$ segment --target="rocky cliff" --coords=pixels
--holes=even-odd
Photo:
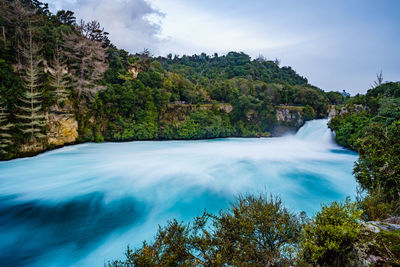
[[[271,134],[275,137],[284,135],[289,133],[293,133],[297,131],[304,123],[304,121],[302,117],[302,113],[303,107],[293,106],[278,106],[276,112],[276,118],[277,124],[273,129]]]
[[[44,138],[39,143],[37,140],[30,142],[24,144],[19,147],[17,154],[19,156],[34,155],[38,153],[42,152],[51,148],[63,146],[67,144],[71,144],[76,142],[79,135],[78,132],[78,123],[74,115],[70,106],[65,106],[62,108],[56,106],[52,106],[45,115],[46,125],[46,134]]]
[[[46,138],[47,136],[47,141],[48,145],[57,146],[62,146],[66,144],[74,143],[78,137],[78,123],[74,116],[68,113],[62,112],[58,112],[51,109],[46,115],[47,133]]]
[[[302,107],[282,106],[284,107],[278,107],[276,111],[276,119],[279,123],[283,124],[287,124],[295,127],[299,127],[303,125],[302,112]]]
[[[330,119],[336,116],[342,116],[348,113],[359,113],[367,110],[367,107],[363,105],[359,104],[348,104],[350,105],[340,106],[332,105],[329,107],[328,114],[329,119]]]

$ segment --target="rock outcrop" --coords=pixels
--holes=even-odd
[[[330,106],[329,109],[328,115],[329,119],[330,119],[336,116],[342,116],[348,113],[360,113],[367,110],[367,107],[363,105],[359,104],[353,104],[351,105],[347,105],[339,107],[334,105]]]
[[[360,240],[356,247],[360,260],[358,266],[399,266],[399,252],[398,247],[400,243],[400,233],[398,232],[400,229],[400,217],[392,217],[382,221],[371,221],[363,223],[363,227],[360,236]]]
[[[294,127],[298,127],[302,126],[304,122],[303,122],[301,110],[299,107],[278,107],[276,111],[276,118],[277,122],[289,125]]]
[[[400,230],[400,225],[398,224],[391,223],[384,221],[383,222],[377,221],[370,221],[366,223],[365,222],[364,226],[366,229],[375,233],[379,233],[381,231],[391,231]]]
[[[78,132],[78,123],[75,116],[72,112],[72,107],[69,105],[67,105],[62,108],[55,106],[51,107],[45,114],[46,126],[46,134],[43,139],[38,140],[34,140],[23,144],[19,147],[17,156],[28,156],[35,155],[46,150],[50,148],[63,146],[63,145],[75,143],[79,135]]]
[[[58,108],[51,108],[46,114],[47,134],[47,141],[48,145],[58,146],[62,146],[66,144],[70,144],[75,142],[78,137],[78,123],[73,114],[72,115],[67,107],[62,109]]]
[[[291,133],[295,133],[304,123],[302,116],[302,107],[292,106],[279,106],[276,110],[276,117],[277,125],[274,126],[271,132],[271,136],[276,137],[282,136]]]

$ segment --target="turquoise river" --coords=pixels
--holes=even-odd
[[[138,246],[144,240],[151,240],[159,225],[165,225],[168,219],[176,218],[185,222],[206,210],[215,213],[224,208],[238,195],[263,193],[279,195],[287,206],[295,211],[306,211],[309,216],[319,209],[321,204],[334,200],[343,200],[346,196],[355,197],[357,184],[352,174],[353,165],[358,155],[334,144],[332,132],[327,128],[327,120],[315,120],[306,123],[296,134],[277,138],[236,138],[190,141],[152,141],[96,144],[92,143],[70,146],[44,153],[35,157],[14,160],[0,163],[0,266],[102,266],[110,260],[122,258],[127,245]]]

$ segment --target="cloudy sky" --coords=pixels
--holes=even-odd
[[[52,0],[50,5],[52,10],[67,9],[74,11],[77,17],[87,20],[97,19],[110,34],[111,41],[118,46],[133,53],[142,51],[147,47],[154,55],[207,53],[211,54],[216,53],[223,54],[230,51],[242,51],[254,57],[261,54],[270,59],[278,58],[282,65],[290,65],[300,74],[308,78],[309,82],[327,91],[345,89],[353,94],[365,92],[376,78],[376,73],[382,71],[385,80],[400,80],[400,0],[338,0],[332,1],[310,0],[245,0],[88,0]]]

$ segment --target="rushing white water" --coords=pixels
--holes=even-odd
[[[168,219],[188,220],[204,211],[216,212],[225,207],[239,194],[254,193],[272,193],[280,196],[287,206],[297,211],[306,211],[309,215],[319,209],[321,202],[343,199],[347,196],[354,196],[356,183],[352,175],[352,167],[357,155],[336,145],[332,139],[332,134],[326,125],[327,120],[317,120],[306,123],[296,135],[277,138],[243,139],[237,138],[194,141],[181,141],[86,144],[62,148],[35,157],[0,163],[0,263],[9,266],[99,266],[110,260],[122,257],[127,244],[140,245],[142,240],[151,240],[157,229],[158,224],[164,225]]]

